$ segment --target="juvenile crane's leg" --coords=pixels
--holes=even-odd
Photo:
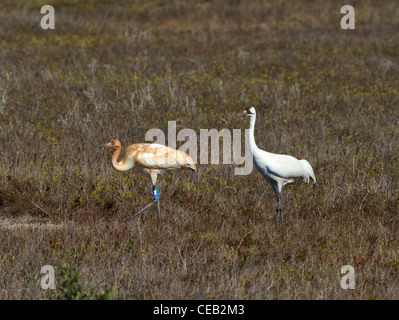
[[[160,210],[159,197],[157,200],[158,217],[159,219],[159,225],[162,226],[161,217]]]
[[[152,199],[153,203],[157,202],[157,206],[159,222],[160,226],[162,225],[161,222],[160,206],[159,203],[159,194],[158,190],[155,185],[153,185],[152,190]]]
[[[125,223],[129,222],[131,220],[139,214],[147,209],[155,203],[155,201],[154,201],[150,203],[145,207],[131,217],[123,222]]]
[[[159,193],[156,187],[157,175],[157,173],[153,171],[150,171],[150,178],[153,186],[152,193],[153,201],[157,201],[157,206],[159,222],[159,225],[162,226],[160,210],[159,197]]]
[[[131,220],[136,216],[150,207],[156,203],[157,203],[158,214],[159,222],[160,226],[161,224],[161,219],[159,201],[159,193],[157,189],[155,184],[157,179],[157,175],[156,172],[151,171],[149,172],[151,180],[153,187],[152,185],[151,197],[152,201],[145,207],[141,210],[125,221],[125,223],[126,223]]]

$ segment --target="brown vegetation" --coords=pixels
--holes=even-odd
[[[398,152],[399,120],[399,4],[395,1],[353,1],[356,12],[356,30],[340,29],[340,5],[335,1],[235,1],[103,1],[52,1],[56,12],[56,30],[40,30],[40,9],[47,1],[21,1],[1,0],[0,10],[0,299],[74,298],[95,297],[103,289],[118,299],[398,299],[399,163]],[[172,172],[158,178],[164,226],[158,227],[156,209],[151,209],[126,226],[121,222],[150,201],[149,179],[135,172],[118,173],[112,170],[109,150],[97,147],[116,137],[125,145],[143,141],[147,130],[158,127],[166,132],[168,120],[176,120],[178,128],[246,129],[249,123],[233,115],[249,105],[254,105],[258,113],[255,135],[258,146],[265,150],[307,159],[313,166],[318,183],[317,188],[299,182],[285,187],[283,196],[284,226],[276,228],[274,192],[256,171],[247,176],[234,176],[232,165],[199,165],[198,179],[189,172]],[[51,264],[59,270],[56,290],[42,290],[40,286],[40,267]],[[351,264],[356,270],[356,290],[342,290],[339,283],[341,266]],[[84,295],[65,294],[75,279],[66,270],[77,271]]]

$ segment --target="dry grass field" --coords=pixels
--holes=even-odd
[[[342,30],[340,26],[342,4],[336,1],[132,1],[2,0],[0,4],[0,299],[395,299],[399,299],[399,3],[395,1],[351,1],[356,11],[356,30]],[[113,138],[120,139],[123,146],[144,141],[145,133],[153,127],[167,131],[168,121],[177,121],[177,129],[247,129],[249,120],[234,115],[250,105],[255,106],[258,114],[254,138],[261,149],[307,159],[313,166],[318,183],[317,188],[299,181],[283,188],[284,226],[276,226],[276,198],[269,185],[255,169],[247,176],[234,175],[235,165],[198,165],[198,176],[188,171],[176,171],[158,177],[163,226],[159,227],[155,206],[126,225],[122,222],[150,201],[150,180],[134,170],[122,173],[112,170],[110,150],[99,147]],[[56,290],[42,290],[40,269],[44,264],[56,267]],[[345,264],[355,267],[356,288],[346,291],[340,287],[341,269]],[[42,30],[40,8],[47,3],[55,7],[55,30]]]

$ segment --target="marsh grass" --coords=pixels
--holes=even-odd
[[[110,1],[52,1],[56,11],[56,31],[39,29],[41,1],[6,1],[0,4],[0,291],[0,299],[66,298],[60,278],[53,293],[40,289],[41,266],[48,264],[63,270],[65,277],[77,271],[79,278],[69,282],[89,297],[102,292],[111,293],[104,296],[121,299],[398,299],[398,214],[399,62],[398,31],[399,5],[394,1],[356,1],[356,31],[340,30],[340,8],[335,1],[322,2],[254,1],[249,4],[239,1],[119,1],[118,5]],[[149,202],[150,181],[136,172],[118,173],[111,170],[109,150],[98,147],[113,138],[119,138],[124,146],[144,140],[145,133],[152,128],[167,129],[167,121],[176,119],[178,128],[245,129],[249,123],[233,115],[248,105],[254,105],[259,113],[254,137],[261,149],[308,159],[313,167],[319,184],[316,188],[299,182],[283,188],[284,227],[276,227],[275,198],[271,189],[256,171],[247,176],[234,176],[232,165],[199,165],[199,177],[189,172],[174,172],[158,178],[164,226],[158,227],[156,211],[151,209],[125,227],[122,222]],[[342,290],[339,283],[341,266],[348,264],[356,269],[356,290]]]

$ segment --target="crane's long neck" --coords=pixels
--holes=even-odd
[[[254,136],[254,131],[256,119],[256,115],[255,115],[251,117],[250,116],[249,133],[249,137],[248,135],[249,142],[249,146],[251,154],[254,155],[254,152],[256,152],[258,148],[257,147]]]
[[[120,171],[126,171],[134,167],[134,162],[132,161],[128,161],[128,155],[125,151],[124,157],[123,155],[122,161],[118,162],[118,159],[121,153],[122,147],[120,147],[116,149],[115,150],[112,157],[112,165],[115,170]]]

